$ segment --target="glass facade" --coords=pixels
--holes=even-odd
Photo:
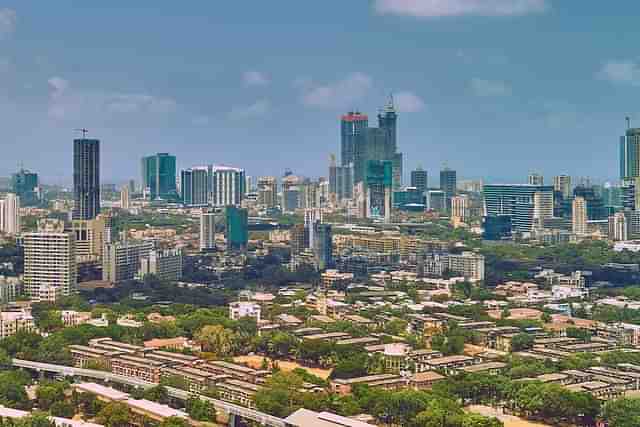
[[[73,219],[83,219],[87,220],[94,219],[100,212],[100,141],[96,139],[75,139],[74,142],[74,207],[72,214]]]
[[[36,187],[38,187],[38,175],[27,170],[22,169],[11,176],[11,191],[20,197],[21,206],[28,206],[37,204],[38,200],[36,193]]]
[[[148,191],[149,197],[153,200],[158,198],[165,199],[175,199],[177,194],[176,187],[176,157],[165,153],[158,153],[158,154],[141,158],[141,162],[143,190]]]
[[[230,206],[226,207],[227,249],[231,251],[238,250],[242,250],[246,249],[248,242],[248,210]]]

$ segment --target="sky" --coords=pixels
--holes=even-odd
[[[640,1],[629,0],[612,2],[576,0],[382,0],[264,1],[248,0],[132,1],[111,0],[107,2],[14,0],[0,3],[0,176],[9,176],[20,164],[39,173],[43,182],[68,184],[72,179],[72,139],[79,135],[73,129],[88,128],[89,136],[101,139],[102,182],[120,182],[140,176],[140,156],[161,152],[176,154],[179,169],[207,163],[244,167],[250,176],[281,175],[286,167],[305,177],[327,176],[329,153],[339,153],[339,116],[355,108],[373,117],[392,92],[398,111],[398,146],[405,156],[405,173],[419,165],[427,169],[433,185],[443,164],[457,170],[459,179],[484,179],[489,182],[525,182],[529,171],[543,173],[547,181],[558,174],[614,181],[618,174],[617,145],[629,115],[632,125],[640,126],[640,25]]]

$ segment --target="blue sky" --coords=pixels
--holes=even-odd
[[[628,114],[640,128],[640,25],[640,1],[530,0],[436,0],[210,1],[42,1],[20,0],[0,3],[0,145],[0,177],[12,173],[21,161],[51,183],[70,183],[73,128],[85,127],[102,141],[104,183],[139,177],[139,157],[163,150],[177,155],[179,167],[215,163],[244,167],[249,175],[281,175],[285,167],[312,178],[326,174],[329,154],[339,152],[339,115],[356,107],[372,117],[393,90],[400,111],[398,145],[405,154],[406,170],[422,163],[435,185],[438,171],[445,162],[464,178],[484,178],[489,181],[522,182],[530,171],[542,172],[547,178],[562,173],[605,180],[617,177],[617,142]]]

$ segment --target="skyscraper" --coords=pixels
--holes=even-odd
[[[525,184],[491,184],[489,185],[484,185],[483,191],[486,216],[510,216],[513,231],[524,233],[531,232],[536,222],[540,223],[549,218],[553,217],[553,186],[537,186]]]
[[[315,236],[313,250],[316,265],[321,271],[331,267],[333,264],[332,241],[332,228],[330,224],[316,223],[314,227],[315,228],[314,232]]]
[[[620,137],[620,149],[619,153],[620,163],[620,180],[636,178],[640,176],[640,128],[630,128],[626,130],[625,135]]]
[[[345,166],[355,162],[355,154],[356,140],[364,138],[364,131],[368,128],[368,115],[357,112],[351,112],[341,117],[341,165]]]
[[[451,199],[451,217],[452,221],[456,221],[465,222],[469,214],[469,199],[467,195],[461,195],[455,196]]]
[[[189,206],[207,206],[209,199],[209,173],[207,167],[194,167],[192,168],[181,171],[181,197],[184,205]]]
[[[561,195],[563,199],[568,199],[571,195],[571,177],[567,175],[559,175],[555,176],[553,180],[554,190]]]
[[[74,159],[73,163],[74,177],[74,206],[72,214],[73,219],[94,219],[100,212],[100,141],[97,139],[89,139],[83,138],[74,140]]]
[[[17,235],[20,231],[21,226],[20,215],[20,198],[16,194],[8,193],[4,200],[0,200],[0,232],[2,232],[11,235]]]
[[[244,169],[222,166],[209,166],[209,172],[211,185],[210,188],[210,203],[214,206],[239,206],[244,198],[246,193],[245,185],[246,185],[245,173]]]
[[[587,231],[587,202],[582,196],[578,196],[573,199],[572,205],[572,230],[574,234],[581,236],[586,235]]]
[[[364,185],[365,191],[366,214],[368,218],[375,217],[384,218],[385,222],[390,222],[391,214],[391,195],[393,179],[393,167],[391,161],[380,161],[370,160],[367,164],[367,168]]]
[[[351,163],[347,165],[337,166],[335,160],[335,156],[332,155],[330,160],[329,175],[329,194],[331,198],[335,198],[335,202],[339,202],[345,199],[350,199],[353,195],[353,164]]]
[[[45,219],[38,222],[38,231],[23,234],[24,260],[24,287],[26,295],[34,299],[54,300],[61,296],[67,296],[75,291],[77,277],[74,233],[65,231],[63,222],[55,219]]]
[[[215,243],[215,217],[214,212],[207,209],[203,209],[200,215],[200,251],[208,251],[216,248]]]
[[[416,188],[422,194],[426,193],[428,186],[428,172],[419,166],[416,170],[411,171],[411,186]]]
[[[19,197],[22,205],[25,206],[29,206],[37,203],[38,200],[36,190],[39,184],[37,174],[21,168],[21,170],[11,176],[11,191]]]
[[[121,209],[125,209],[125,210],[130,208],[130,187],[129,185],[125,185],[121,187],[120,198],[120,205]]]
[[[268,208],[273,208],[277,206],[278,202],[278,198],[277,181],[275,177],[271,176],[259,177],[257,184],[258,190],[258,204]]]
[[[141,161],[142,180],[143,192],[149,195],[151,201],[158,198],[165,199],[175,199],[177,194],[176,189],[176,157],[167,153],[158,153],[154,155],[143,157]]]
[[[368,117],[359,113],[350,113],[342,117],[341,124],[342,135],[341,144],[341,166],[347,166],[353,163],[353,186],[364,181],[367,167],[367,162],[371,160],[388,161],[392,162],[392,185],[394,190],[399,190],[402,183],[403,157],[397,150],[397,114],[391,97],[388,103],[378,115],[378,127],[368,127]]]
[[[227,251],[242,251],[247,248],[248,240],[248,211],[234,206],[226,206],[226,217]]]
[[[451,203],[451,198],[456,195],[457,191],[457,176],[456,171],[446,167],[440,171],[440,188],[445,194],[447,209],[450,209]]]

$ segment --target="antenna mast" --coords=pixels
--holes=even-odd
[[[630,129],[630,117],[627,116],[626,118],[627,128],[628,129]]]

